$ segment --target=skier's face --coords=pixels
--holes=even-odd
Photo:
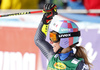
[[[56,53],[60,47],[59,43],[61,42],[53,43],[51,40],[50,43],[53,47],[53,51]]]

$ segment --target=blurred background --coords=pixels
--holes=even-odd
[[[70,20],[76,23],[79,27],[81,32],[81,36],[79,40],[80,41],[78,45],[81,45],[86,48],[89,61],[95,66],[90,70],[99,70],[100,56],[100,1],[98,0],[0,0],[0,15],[10,14],[15,13],[27,12],[41,10],[43,9],[43,5],[46,3],[53,3],[57,5],[59,15],[56,15],[52,21],[50,25],[51,26],[54,21],[61,20],[63,19]],[[46,70],[47,65],[48,61],[47,60],[43,55],[34,42],[34,36],[38,26],[42,18],[43,14],[44,13],[33,13],[35,14],[20,15],[4,17],[0,17],[0,70]],[[48,35],[46,39],[48,42]]]

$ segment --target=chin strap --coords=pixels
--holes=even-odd
[[[61,46],[55,54],[60,54],[63,49]]]

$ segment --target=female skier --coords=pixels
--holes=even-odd
[[[55,4],[45,4],[44,7],[43,11],[44,13],[42,20],[39,25],[38,30],[37,28],[36,34],[34,38],[35,44],[37,45],[44,55],[49,61],[48,65],[47,70],[90,70],[91,64],[92,63],[89,63],[86,53],[85,48],[84,48],[80,46],[76,46],[77,43],[78,45],[78,41],[80,34],[80,32],[77,26],[74,22],[67,20],[61,20],[53,24],[52,31],[51,30],[49,35],[50,39],[50,43],[49,43],[45,40],[47,35],[49,25],[54,16],[58,14],[57,12],[57,8]],[[76,54],[73,50],[73,48],[76,49]]]

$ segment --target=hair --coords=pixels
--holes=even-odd
[[[85,48],[81,46],[76,46],[75,44],[69,47],[74,48],[72,47],[76,48],[76,50],[75,57],[78,58],[83,58],[85,62],[85,65],[86,63],[89,67],[89,70],[91,69],[93,65],[91,65],[93,64],[89,62],[86,49]]]

